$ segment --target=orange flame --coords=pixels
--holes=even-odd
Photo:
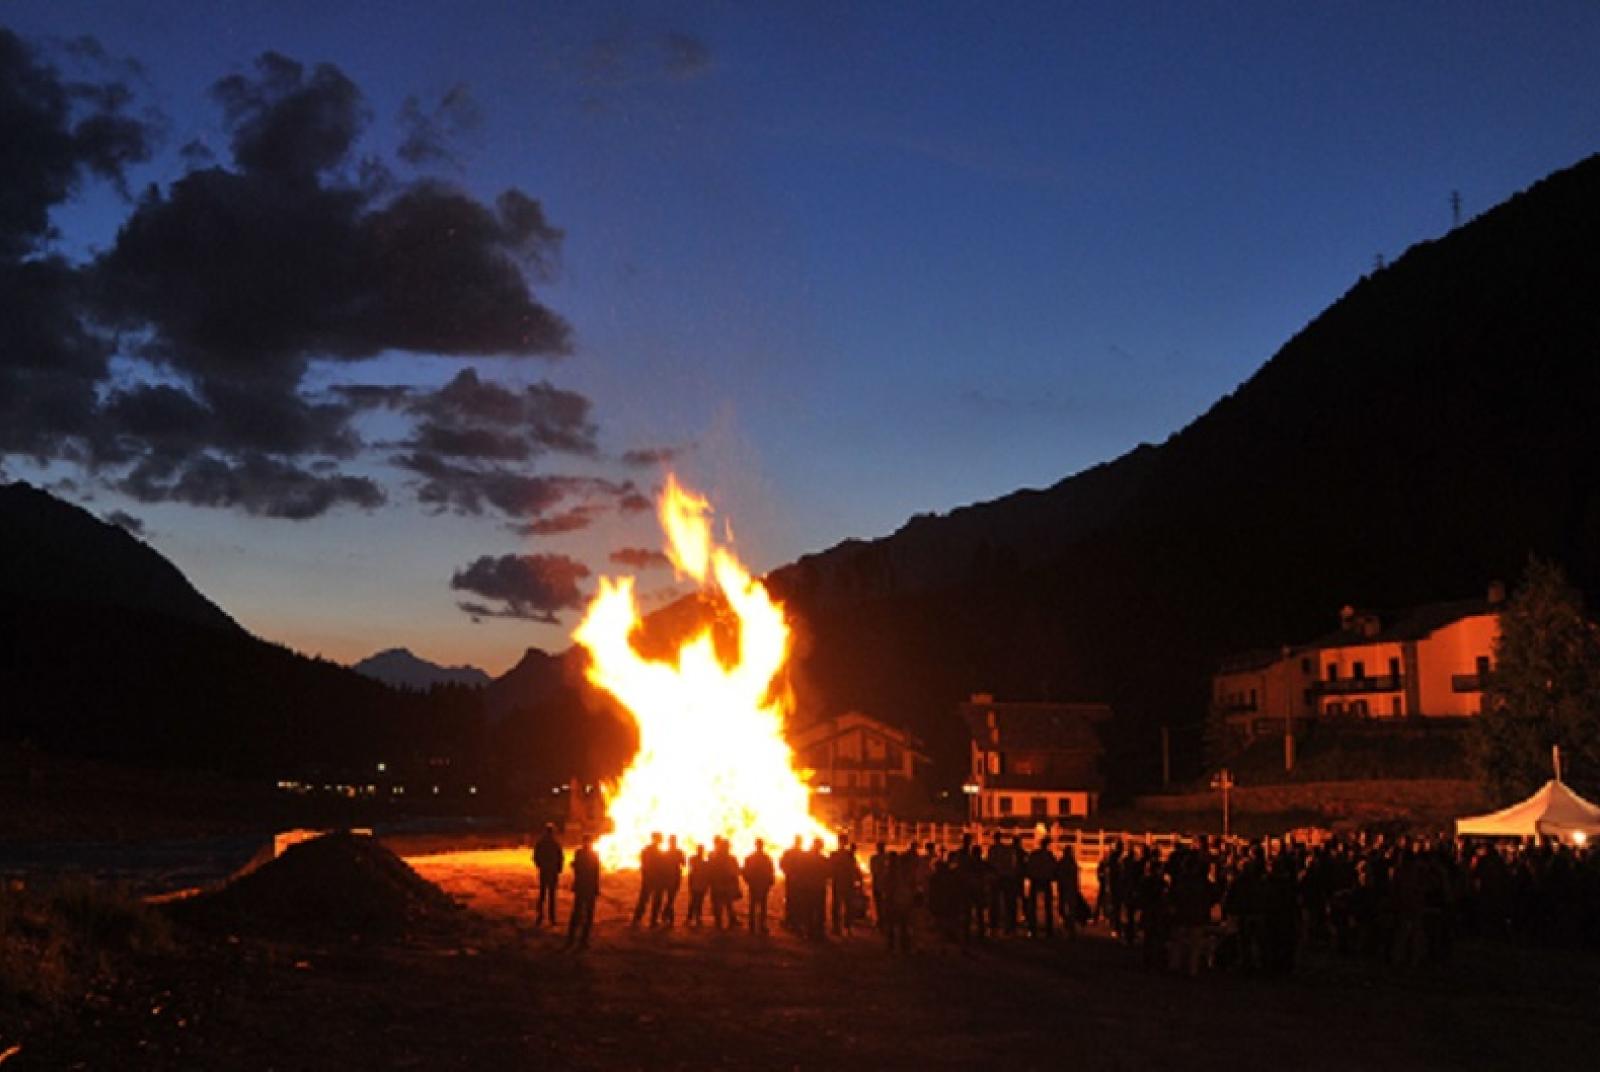
[[[789,654],[790,632],[781,608],[730,552],[713,541],[709,501],[684,489],[670,473],[658,511],[674,567],[706,587],[713,585],[729,605],[738,624],[737,657],[730,666],[719,660],[709,625],[680,646],[674,662],[647,660],[634,649],[629,637],[640,624],[632,577],[601,578],[599,591],[573,637],[590,652],[589,681],[611,693],[629,710],[639,729],[639,752],[605,800],[614,829],[596,845],[607,867],[633,867],[652,832],[674,833],[691,846],[720,835],[730,838],[738,855],[747,854],[758,836],[777,850],[795,835],[820,836],[826,831],[809,815],[809,793],[783,735],[784,701],[772,687]]]

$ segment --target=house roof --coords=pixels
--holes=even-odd
[[[788,735],[792,747],[798,750],[808,749],[857,728],[864,728],[885,737],[925,762],[931,758],[922,750],[923,744],[919,738],[905,730],[860,712],[852,711],[811,723],[804,727],[790,731]]]
[[[1375,634],[1370,636],[1342,628],[1328,633],[1311,643],[1308,647],[1322,649],[1419,640],[1444,627],[1466,618],[1495,612],[1495,608],[1484,598],[1432,603],[1404,612],[1389,624],[1383,624]]]
[[[1091,749],[1100,747],[1094,724],[1112,717],[1111,708],[1107,704],[1084,703],[967,703],[961,706],[961,714],[974,741],[987,747],[997,746],[1020,749]]]
[[[1296,658],[1307,652],[1330,649],[1420,640],[1442,628],[1469,617],[1497,613],[1497,606],[1485,598],[1433,602],[1395,615],[1376,615],[1381,627],[1369,636],[1356,629],[1338,628],[1306,643],[1292,647],[1254,649],[1226,657],[1219,664],[1215,673],[1224,674],[1263,669],[1285,658]],[[1373,617],[1367,613],[1356,613],[1353,620]]]

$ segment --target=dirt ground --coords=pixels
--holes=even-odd
[[[591,949],[564,952],[563,936],[530,926],[533,874],[523,851],[485,851],[414,857],[407,862],[467,906],[457,927],[379,944],[300,945],[235,935],[185,939],[185,954],[135,963],[86,997],[79,1015],[19,1031],[0,1026],[0,1052],[8,1035],[23,1046],[2,1072],[36,1068],[331,1069],[365,1068],[871,1068],[974,1067],[1106,1069],[1182,1068],[1587,1068],[1600,1038],[1600,962],[1591,957],[1468,943],[1452,965],[1405,973],[1363,962],[1310,957],[1288,981],[1216,974],[1192,980],[1147,973],[1136,954],[1096,931],[1072,941],[1009,940],[961,950],[927,939],[912,956],[889,955],[873,932],[813,947],[777,930],[767,939],[710,930],[634,930],[627,922],[637,884],[631,875],[607,875]]]

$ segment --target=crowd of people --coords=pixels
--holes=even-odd
[[[1449,961],[1457,939],[1470,936],[1600,949],[1600,852],[1566,843],[1373,835],[1330,838],[1315,844],[1296,840],[1242,841],[1203,838],[1165,853],[1141,844],[1116,845],[1100,862],[1098,912],[1120,939],[1140,949],[1146,965],[1195,974],[1206,964],[1274,975],[1292,972],[1299,952],[1308,947],[1409,967]]]
[[[767,933],[769,895],[783,878],[782,927],[818,943],[871,926],[892,951],[907,951],[931,937],[952,946],[1015,937],[1069,937],[1096,920],[1136,951],[1150,969],[1194,975],[1207,968],[1286,974],[1306,947],[1404,965],[1447,961],[1462,934],[1600,948],[1600,851],[1568,845],[1375,836],[1247,841],[1202,837],[1166,850],[1133,837],[1114,843],[1097,864],[1098,895],[1091,904],[1080,888],[1080,866],[1070,843],[1057,852],[1048,838],[996,832],[985,840],[967,833],[958,846],[914,845],[895,851],[880,841],[862,869],[857,847],[841,835],[831,852],[820,837],[807,848],[800,837],[775,860],[761,841],[741,860],[724,837],[686,856],[674,837],[653,836],[640,857],[640,891],[632,916],[633,926],[676,927],[679,895],[687,884],[686,927],[706,926],[704,903],[710,898],[710,927]],[[573,859],[574,910],[568,942],[586,944],[598,882],[598,862],[587,839]],[[555,893],[564,862],[559,841],[548,826],[533,852],[540,880],[536,922],[555,924]],[[742,923],[737,904],[748,900]]]

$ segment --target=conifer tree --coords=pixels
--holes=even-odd
[[[1508,803],[1538,789],[1552,774],[1552,745],[1561,747],[1564,779],[1581,792],[1600,788],[1600,630],[1587,618],[1582,597],[1556,564],[1531,557],[1521,585],[1502,610],[1493,672],[1485,692],[1484,711],[1474,722],[1468,749],[1476,770],[1497,797]]]

